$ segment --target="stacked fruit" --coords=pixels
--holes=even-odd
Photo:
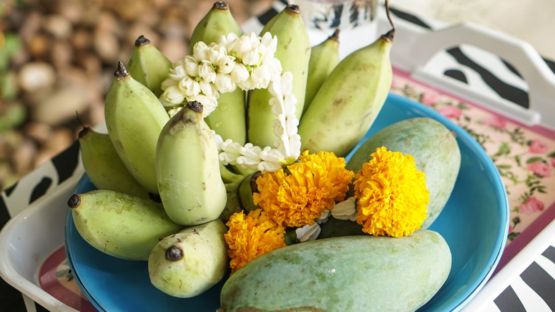
[[[392,69],[388,58],[394,30],[338,62],[338,32],[311,50],[297,6],[289,6],[265,25],[261,38],[253,34],[242,35],[226,4],[218,1],[194,31],[192,55],[173,65],[144,37],[139,37],[127,67],[119,63],[105,104],[107,135],[85,128],[80,134],[82,157],[88,176],[99,190],[72,196],[69,201],[75,226],[82,237],[98,250],[122,259],[147,260],[152,284],[169,295],[180,297],[192,297],[206,290],[223,278],[228,268],[225,221],[233,214],[259,209],[253,200],[259,177],[295,163],[303,149],[315,153],[324,151],[343,157],[361,140],[383,105],[391,83]],[[402,238],[359,236],[336,237],[361,233],[360,223],[330,218],[311,236],[333,237],[281,248],[266,254],[233,273],[222,290],[222,306],[225,310],[256,309],[269,310],[311,307],[333,310],[380,310],[393,307],[412,310],[428,301],[448,277],[451,257],[448,246],[438,233],[425,230]],[[395,124],[385,129],[363,144],[346,167],[354,171],[360,171],[373,152],[387,149],[411,155],[425,180],[427,210],[422,219],[424,229],[437,217],[450,195],[459,169],[460,155],[456,141],[446,128],[433,120],[421,118]],[[331,290],[333,295],[322,296]]]

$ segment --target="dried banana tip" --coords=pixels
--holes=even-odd
[[[134,45],[136,46],[134,47],[139,47],[150,43],[150,40],[143,35],[140,35],[135,41]]]
[[[330,35],[328,39],[337,40],[339,39],[340,29],[338,28],[336,28],[332,35]]]
[[[78,194],[74,194],[69,198],[67,203],[70,208],[77,208],[80,204],[80,196]]]
[[[380,37],[387,39],[391,41],[394,39],[395,29],[391,29]]]
[[[213,5],[213,9],[227,10],[228,8],[228,6],[226,2],[224,1],[216,1]]]
[[[292,4],[288,6],[287,7],[286,9],[290,12],[299,13],[300,13],[300,9],[298,5]]]
[[[190,101],[192,102],[188,102],[187,107],[197,113],[202,113],[203,111],[203,107],[201,103],[197,101]]]
[[[118,78],[123,78],[128,76],[129,75],[125,66],[121,61],[118,61],[116,71],[114,72],[114,76]]]
[[[177,261],[183,258],[183,250],[180,248],[174,245],[167,248],[165,254],[165,258],[169,261]]]
[[[80,139],[87,135],[91,129],[90,127],[86,126],[84,126],[78,133],[78,138]]]

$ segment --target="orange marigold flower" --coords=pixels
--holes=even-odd
[[[319,152],[311,155],[306,150],[300,157],[298,162],[287,166],[286,170],[281,169],[277,171],[265,173],[256,180],[258,191],[253,194],[253,200],[255,204],[260,206],[274,221],[288,227],[301,227],[314,222],[324,211],[332,208],[335,202],[344,199],[354,175],[352,171],[345,169],[345,159],[330,152]]]
[[[369,162],[365,163],[355,179],[355,195],[357,199],[357,222],[363,226],[363,231],[372,235],[397,237],[410,235],[421,227],[426,217],[427,205],[429,201],[429,193],[426,186],[425,174],[417,168],[414,158],[410,155],[397,152],[388,151],[385,147],[380,147],[372,154]]]
[[[243,267],[256,258],[271,251],[285,246],[285,229],[271,220],[261,209],[256,209],[245,215],[243,211],[235,213],[231,216],[226,224],[229,229],[224,235],[224,238],[228,247],[228,254],[230,258],[230,266],[233,272]]]

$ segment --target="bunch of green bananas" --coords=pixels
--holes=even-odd
[[[148,260],[152,283],[166,293],[180,297],[194,296],[218,282],[227,270],[223,222],[230,215],[248,205],[253,183],[252,171],[220,164],[217,144],[212,133],[212,129],[223,138],[242,144],[249,142],[261,147],[272,146],[274,141],[273,121],[275,117],[268,102],[270,95],[267,90],[258,89],[247,92],[239,89],[219,96],[217,109],[205,119],[202,114],[203,106],[197,102],[189,102],[171,119],[159,99],[164,79],[169,75],[172,63],[146,38],[140,35],[127,66],[119,62],[104,106],[108,135],[86,128],[80,133],[80,140],[83,163],[90,178],[99,190],[71,196],[69,203],[77,230],[86,241],[101,251],[119,258],[135,260]],[[370,45],[355,52],[339,62],[338,32],[312,49],[297,5],[290,5],[267,23],[261,34],[268,32],[277,38],[276,56],[285,72],[291,72],[293,77],[293,93],[296,98],[296,115],[300,120],[299,130],[303,148],[314,152],[324,150],[344,156],[367,131],[383,104],[390,85],[392,73],[388,55],[394,32],[387,33]],[[240,28],[224,2],[217,2],[194,30],[191,44],[202,41],[208,44],[230,33],[240,34]],[[189,257],[183,258],[184,249]]]

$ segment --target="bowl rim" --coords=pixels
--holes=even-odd
[[[492,175],[496,192],[495,197],[499,199],[500,206],[498,207],[501,213],[500,218],[500,224],[504,224],[501,236],[497,235],[494,246],[496,251],[495,257],[489,256],[486,264],[481,270],[478,278],[472,284],[461,299],[453,307],[453,303],[448,307],[450,311],[459,311],[474,298],[479,291],[483,288],[494,272],[502,256],[508,233],[510,212],[507,194],[504,184],[497,168],[482,146],[465,130],[446,117],[429,107],[412,99],[393,93],[389,93],[386,101],[400,102],[404,105],[415,107],[420,111],[426,115],[425,118],[431,118],[441,123],[451,131],[455,132],[457,138],[466,142],[474,154],[479,158],[481,163],[486,167],[485,171]],[[74,266],[74,260],[70,253],[69,248],[66,248],[66,256],[68,260],[68,264],[72,269],[75,279],[83,294],[91,303],[94,307],[100,311],[106,311],[94,297],[92,293],[85,287],[80,276]],[[71,211],[69,209],[66,218],[66,229],[64,234],[65,244],[67,246],[70,239],[67,227],[69,222],[73,222]],[[92,183],[85,172],[76,186],[75,190],[85,188],[87,183]],[[365,135],[349,153],[345,158],[347,162],[356,151],[367,139]]]

